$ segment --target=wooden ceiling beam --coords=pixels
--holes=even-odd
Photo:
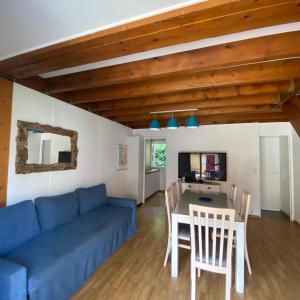
[[[219,99],[224,98],[224,100],[229,100],[226,98],[232,98],[239,97],[245,99],[249,96],[253,98],[254,94],[260,96],[278,94],[288,91],[289,81],[281,81],[279,82],[270,82],[261,84],[257,84],[236,86],[229,86],[203,90],[196,90],[185,92],[174,93],[150,96],[125,99],[119,99],[110,101],[90,102],[77,104],[78,107],[91,111],[101,111],[127,109],[143,106],[144,107],[165,104],[172,104],[195,101],[199,101],[213,99]]]
[[[35,90],[42,93],[45,93],[46,89],[46,83],[44,79],[38,76],[35,76],[26,78],[18,80],[17,79],[17,83],[18,83],[22,85]]]
[[[198,118],[200,125],[226,124],[237,123],[241,123],[264,122],[283,122],[288,121],[287,117],[283,113],[279,112],[269,112],[267,113],[252,113],[236,114],[214,115],[210,115],[199,117]],[[123,124],[132,128],[149,128],[149,121],[133,121],[131,122],[123,122]],[[185,124],[186,118],[177,118],[178,123],[182,126]],[[161,120],[161,128],[166,127],[167,120]]]
[[[236,85],[245,85],[275,81],[280,81],[289,80],[293,78],[300,78],[300,59],[293,59],[270,62],[216,70],[197,73],[150,80],[128,84],[89,89],[66,93],[65,98],[72,103],[85,103],[95,101],[106,101],[116,99],[121,99],[139,97],[170,93],[188,91],[199,89],[208,89]]]
[[[11,120],[12,111],[13,93],[13,82],[0,77],[0,207],[6,206],[7,200],[8,173],[9,167],[9,154],[10,142]]]
[[[163,47],[242,31],[298,21],[300,17],[299,1],[267,0],[258,1],[252,0],[217,0],[213,1],[207,1],[172,11],[105,30],[33,51],[0,62],[0,73],[13,79],[17,79],[29,77],[43,73],[90,63]]]
[[[193,114],[200,117],[202,116],[213,115],[219,114],[218,115],[237,113],[253,113],[270,112],[271,110],[270,105],[262,105],[260,106],[255,105],[251,106],[243,106],[233,107],[211,108],[199,110]],[[118,122],[129,122],[133,120],[140,121],[150,121],[154,116],[149,113],[139,114],[139,111],[134,115],[120,115],[109,118]],[[191,112],[179,112],[175,114],[175,117],[187,117],[191,116]],[[167,114],[161,114],[157,116],[157,119],[162,120],[169,119],[171,114],[165,113]],[[276,110],[280,112],[280,109]]]
[[[118,84],[127,83],[154,78],[172,75],[185,74],[222,68],[232,66],[244,65],[255,62],[259,62],[294,57],[300,57],[300,31],[292,32],[256,38],[235,42],[184,52],[138,61],[76,73],[46,79],[47,89],[49,93],[56,93]]]
[[[295,95],[300,93],[300,79],[293,79],[289,81],[289,86],[287,90],[288,91],[284,91],[279,94],[274,104],[280,106],[284,105],[284,103],[288,101],[295,96]]]
[[[180,102],[182,103],[169,104],[165,104],[161,103],[156,105],[150,106],[144,106],[142,103],[138,106],[131,109],[116,109],[105,111],[94,110],[91,112],[97,112],[105,117],[123,116],[136,115],[141,115],[148,114],[154,111],[161,111],[183,109],[189,109],[196,108],[200,110],[207,109],[216,108],[246,106],[251,106],[268,105],[272,105],[277,95],[275,94],[268,95],[246,96],[230,97],[226,98],[212,99],[207,100],[185,101]]]
[[[300,138],[300,92],[298,96],[296,95],[290,99],[288,100],[290,101],[285,102],[282,108],[283,113],[286,115],[290,123],[291,123]]]
[[[97,111],[118,110],[135,108],[141,106],[146,107],[148,106],[172,104],[187,102],[198,101],[213,99],[227,98],[231,97],[234,98],[238,96],[247,99],[243,96],[249,96],[258,95],[261,97],[262,95],[279,94],[288,91],[289,83],[288,81],[284,81],[280,82],[276,82],[238,86],[230,86],[210,89],[202,90],[195,90],[186,92],[182,92],[158,95],[125,99],[121,99],[110,101],[105,101],[86,103],[77,104],[78,107],[91,111]]]

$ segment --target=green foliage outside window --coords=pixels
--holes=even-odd
[[[152,145],[152,158],[151,163],[152,167],[165,167],[166,165],[166,144],[162,144],[154,143]]]

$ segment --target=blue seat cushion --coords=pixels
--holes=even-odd
[[[45,231],[51,230],[57,227],[72,221],[78,214],[78,201],[75,193],[68,193],[60,195],[48,197],[40,197],[35,200],[39,220],[42,230]]]
[[[40,227],[38,221],[36,209],[32,201],[31,200],[27,200],[11,206],[0,208],[0,257],[3,257],[16,248],[21,246],[28,241],[40,233]]]
[[[85,214],[102,206],[103,206],[107,205],[108,201],[105,184],[101,184],[99,185],[87,188],[80,188],[76,190],[76,193],[78,197],[79,203],[79,213],[81,214]]]
[[[104,206],[88,214],[82,215],[74,219],[72,222],[48,232],[44,232],[27,244],[13,252],[6,258],[26,267],[28,276],[28,292],[32,299],[55,299],[59,296],[54,292],[65,293],[66,297],[61,297],[58,299],[66,299],[80,287],[101,263],[121,244],[128,239],[131,223],[132,209],[122,207]]]

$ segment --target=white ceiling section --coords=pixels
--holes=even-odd
[[[203,2],[206,0],[0,0],[0,60],[43,47],[90,33],[139,19],[196,3]]]

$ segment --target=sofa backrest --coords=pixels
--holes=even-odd
[[[78,202],[77,197],[75,193],[68,193],[64,194],[55,196],[44,197],[40,197],[35,200],[35,204],[37,209],[38,217],[42,231],[48,231],[70,222],[78,215]]]
[[[14,205],[8,206],[0,209],[0,257],[5,256],[16,248],[21,246],[28,241],[40,233],[40,228],[37,215],[36,208],[31,200],[27,200]]]
[[[99,185],[87,188],[80,188],[76,190],[76,193],[78,197],[79,205],[79,213],[81,214],[85,214],[102,206],[103,206],[107,205],[108,201],[105,184],[101,184]]]

